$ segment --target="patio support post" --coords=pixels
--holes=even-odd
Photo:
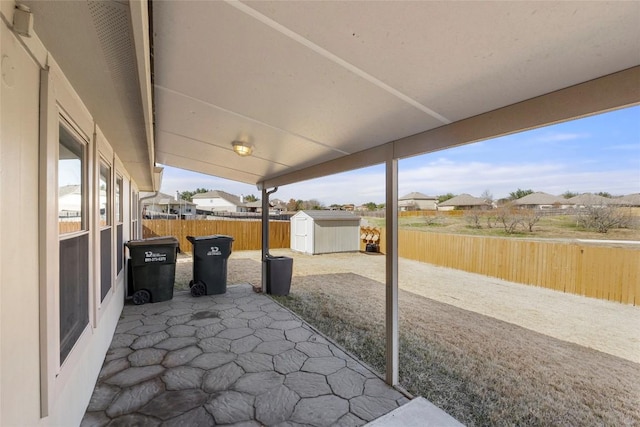
[[[386,382],[390,385],[394,386],[398,384],[399,348],[398,323],[398,159],[391,154],[386,161],[386,256],[385,260],[386,276],[385,320],[386,324]]]
[[[262,292],[266,294],[266,283],[267,279],[266,264],[266,259],[269,252],[269,200],[268,202],[269,194],[266,188],[262,188],[262,198],[261,196],[262,204],[262,254],[261,258],[262,262],[261,275],[261,282]]]
[[[262,186],[261,190],[262,192],[262,196],[261,200],[262,204],[262,254],[261,285],[263,294],[267,292],[266,285],[267,280],[266,261],[269,254],[269,236],[270,238],[269,229],[269,210],[270,206],[269,199],[270,194],[274,193],[278,190],[278,186],[269,191],[268,192],[266,187]]]

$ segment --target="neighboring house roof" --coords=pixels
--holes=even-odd
[[[438,204],[439,207],[454,206],[488,206],[491,204],[484,199],[475,197],[465,193],[454,197],[443,202]]]
[[[555,205],[553,204],[563,205],[572,204],[565,199],[561,197],[542,192],[535,192],[514,201],[514,204],[519,205]]]
[[[437,200],[437,196],[428,196],[422,193],[418,192],[412,192],[408,194],[399,198],[398,200]]]
[[[618,198],[610,199],[612,204],[628,206],[640,206],[640,193],[633,193],[635,194],[631,194]]]
[[[159,192],[157,195],[151,198],[142,200],[142,205],[151,205],[155,204],[160,205],[178,204],[189,205],[195,205],[195,203],[184,200],[178,200],[171,196],[167,194]]]
[[[241,202],[240,197],[220,190],[214,190],[205,193],[201,193],[195,194],[192,198],[194,201],[198,199],[207,199],[220,198],[224,200],[237,206],[245,206],[245,204]]]
[[[611,203],[612,199],[598,195],[590,193],[586,193],[567,199],[569,203],[582,206],[600,206],[607,205]]]
[[[61,197],[72,194],[80,194],[81,190],[81,186],[79,185],[66,185],[59,188],[58,193],[59,197]]]
[[[339,220],[350,220],[359,221],[360,217],[355,215],[351,212],[332,210],[307,210],[303,211],[300,211],[293,216],[304,214],[316,220],[322,221]]]
[[[157,204],[167,204],[175,200],[173,197],[167,194],[158,192],[154,197],[142,200],[142,204],[144,205]]]

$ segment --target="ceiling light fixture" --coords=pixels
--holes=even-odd
[[[233,141],[232,144],[234,152],[239,155],[244,157],[252,154],[253,148],[248,144],[241,141]]]

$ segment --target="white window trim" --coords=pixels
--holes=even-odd
[[[114,241],[114,205],[113,201],[114,193],[114,167],[112,161],[113,157],[113,153],[98,128],[93,136],[96,142],[95,159],[93,160],[95,167],[94,186],[94,197],[91,203],[96,207],[93,219],[95,221],[96,239],[98,243],[94,247],[94,254],[93,261],[95,268],[93,279],[94,287],[94,299],[93,303],[95,306],[93,322],[93,328],[97,327],[104,312],[104,308],[108,307],[112,299],[115,292],[115,275],[114,250],[115,246]],[[100,245],[101,232],[108,227],[110,228],[111,240],[111,263],[110,268],[111,286],[103,301],[101,299],[101,243]],[[103,163],[108,167],[109,171],[108,184],[110,187],[107,204],[109,212],[105,212],[108,219],[106,227],[100,224],[100,167]]]
[[[39,211],[39,224],[41,243],[39,248],[40,260],[40,305],[41,417],[48,416],[57,399],[74,372],[74,366],[78,364],[89,344],[94,323],[96,307],[94,303],[96,290],[95,283],[95,261],[89,256],[88,263],[89,284],[88,291],[88,309],[89,321],[63,363],[60,363],[59,278],[59,264],[58,191],[57,185],[58,175],[59,126],[61,122],[73,130],[85,146],[85,187],[87,204],[84,213],[87,223],[89,248],[95,248],[96,240],[95,224],[92,219],[95,215],[94,192],[93,188],[95,169],[95,142],[91,137],[93,133],[93,124],[91,116],[53,59],[48,57],[49,66],[41,71],[40,112],[40,174],[39,191],[42,196]]]

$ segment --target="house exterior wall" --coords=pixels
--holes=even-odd
[[[415,200],[415,202],[418,207],[418,209],[423,210],[436,210],[437,208],[437,200]]]
[[[214,211],[238,212],[242,211],[236,205],[221,198],[193,198],[193,202],[196,203],[197,209],[202,209]]]
[[[437,200],[433,199],[406,199],[404,200],[399,200],[398,205],[400,211],[428,210],[437,210]]]
[[[124,303],[124,279],[126,268],[116,272],[118,249],[115,245],[118,227],[122,230],[122,239],[128,241],[132,228],[131,195],[136,186],[80,99],[35,34],[30,39],[21,41],[6,25],[12,21],[14,3],[2,1],[0,5],[3,19],[0,23],[0,46],[2,61],[2,77],[0,83],[0,205],[16,207],[17,216],[0,211],[0,355],[0,426],[68,426],[79,425],[90,398]],[[59,122],[64,112],[87,138],[87,174],[89,245],[88,264],[89,322],[64,361],[60,364],[59,319],[59,252],[57,160]],[[123,182],[120,198],[123,213],[118,221],[112,222],[111,269],[111,286],[103,298],[100,294],[100,235],[97,182],[97,167],[100,157],[111,165],[110,183],[115,184],[117,175]]]
[[[38,242],[38,174],[39,68],[2,21],[0,31],[3,78],[1,82],[0,145],[0,206],[12,206],[16,216],[0,211],[0,315],[0,426],[38,425],[40,410],[39,311]],[[6,11],[5,2],[1,2],[3,15]]]
[[[324,221],[316,220],[314,223],[314,243],[313,254],[318,254],[344,252],[354,252],[359,251],[360,247],[359,236],[359,221]]]

